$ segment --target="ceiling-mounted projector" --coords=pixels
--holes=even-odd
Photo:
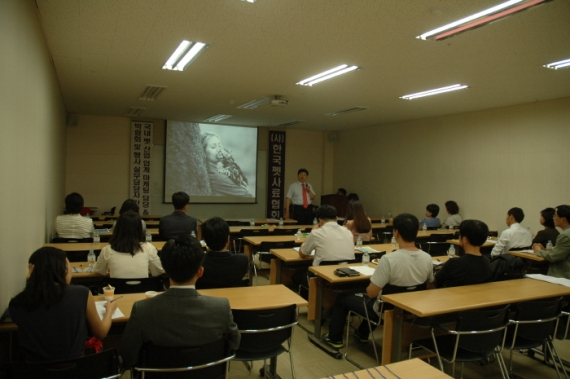
[[[288,105],[288,100],[282,99],[273,99],[270,104],[271,106],[278,107],[284,107]]]

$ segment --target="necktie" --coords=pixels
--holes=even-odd
[[[302,190],[303,196],[303,206],[305,209],[309,207],[308,206],[307,191],[306,186],[303,182],[302,184],[303,192]]]

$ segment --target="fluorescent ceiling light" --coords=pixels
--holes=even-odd
[[[425,33],[416,37],[423,40],[431,39],[436,40],[440,40],[457,34],[470,29],[475,28],[496,20],[540,4],[551,0],[510,0],[503,3],[443,26]]]
[[[267,97],[263,97],[265,98],[256,99],[249,102],[241,105],[236,108],[245,109],[255,109],[259,107],[260,106],[269,104],[271,100],[271,98]]]
[[[566,59],[564,60],[550,63],[546,65],[543,66],[550,69],[558,70],[557,69],[570,67],[570,59]]]
[[[207,45],[207,44],[200,42],[191,42],[184,39],[167,61],[162,68],[168,70],[183,71],[185,66],[197,56]]]
[[[245,1],[249,3],[253,3],[257,0],[242,0],[240,1]]]
[[[217,115],[216,115],[204,120],[206,122],[218,122],[225,119],[232,117],[232,115],[229,115],[219,114]]]
[[[344,64],[334,68],[318,74],[303,80],[295,84],[300,85],[311,86],[318,83],[332,78],[358,69],[360,68],[357,66],[349,66]]]
[[[434,95],[438,94],[457,90],[467,88],[469,87],[466,85],[456,84],[454,85],[448,86],[421,92],[413,94],[401,96],[400,98],[402,99],[411,100],[422,97]]]

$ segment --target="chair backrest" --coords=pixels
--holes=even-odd
[[[438,227],[428,227],[425,229],[430,230],[436,230],[440,228]]]
[[[459,347],[472,352],[483,353],[493,351],[496,346],[501,345],[505,329],[508,324],[508,315],[509,305],[505,306],[459,312],[456,330],[464,332],[468,331],[473,333],[461,335],[459,342]],[[494,329],[500,329],[494,332],[486,332]]]
[[[111,285],[111,286],[115,287],[115,294],[139,293],[149,291],[163,291],[164,289],[162,279],[162,277],[158,276],[154,277],[131,279],[105,278],[104,282]]]
[[[0,366],[0,377],[7,379],[37,378],[54,379],[74,379],[78,378],[87,379],[114,378],[120,378],[120,366],[118,352],[114,349],[110,349],[99,353],[69,360],[53,362],[33,363],[18,362],[16,363],[5,363]]]
[[[296,304],[278,308],[262,310],[232,310],[234,320],[237,325],[241,335],[239,351],[256,352],[270,351],[282,345],[285,341],[291,337],[293,326],[297,324]]]
[[[528,340],[537,341],[543,341],[550,336],[554,336],[557,321],[560,314],[562,297],[557,298],[537,300],[519,303],[514,306],[515,314],[513,321],[537,321],[534,323],[523,323],[518,326],[517,335]],[[551,321],[540,322],[540,320],[547,320],[551,318]],[[514,329],[515,324],[508,327]]]
[[[357,263],[357,259],[350,260],[346,259],[344,260],[326,261],[322,261],[318,264],[321,266],[334,265],[344,264]],[[361,257],[360,258],[361,260]]]
[[[145,378],[185,378],[200,379],[223,378],[227,370],[227,361],[233,357],[229,350],[227,337],[201,346],[189,347],[175,347],[157,346],[151,343],[146,343],[141,350],[139,357],[139,362],[133,371],[144,372]],[[181,369],[178,372],[174,371],[167,372],[160,369]]]
[[[453,233],[449,233],[445,234],[431,234],[429,237],[429,241],[432,242],[445,242],[453,238]]]
[[[297,231],[297,229],[283,229],[275,228],[272,233],[274,235],[294,235]]]
[[[242,221],[230,220],[225,221],[227,222],[228,226],[248,226],[250,225],[248,221]]]
[[[264,236],[268,235],[268,229],[241,229],[240,231],[240,235],[241,237],[248,236]]]
[[[52,243],[90,243],[94,242],[92,237],[84,238],[69,238],[55,237],[52,239]]]
[[[292,241],[279,241],[263,242],[260,244],[259,251],[265,252],[269,252],[272,249],[277,249],[294,248],[295,246],[295,241],[290,240]]]
[[[427,288],[427,283],[422,283],[417,285],[402,287],[404,286],[398,286],[387,284],[382,288],[382,295],[396,294],[401,293],[414,292],[428,289]],[[394,305],[390,303],[382,302],[381,303],[380,313],[383,313],[384,311],[393,309]]]

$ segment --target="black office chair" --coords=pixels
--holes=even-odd
[[[87,379],[98,379],[103,378],[108,379],[121,377],[119,357],[118,352],[114,349],[109,349],[96,354],[88,355],[78,358],[53,362],[31,363],[21,362],[5,363],[0,366],[0,377],[4,379],[19,379],[32,378],[55,379],[74,379],[78,378]]]
[[[110,211],[108,212],[103,212],[102,215],[105,216],[114,216],[116,208],[117,207],[112,207]]]
[[[239,237],[235,240],[234,240],[234,252],[243,252],[242,247],[242,242],[244,237],[251,236],[267,236],[269,230],[267,229],[241,229],[239,235]],[[239,249],[236,249],[235,241],[240,241],[239,242]]]
[[[289,353],[292,377],[295,378],[293,359],[291,352],[291,343],[293,331],[293,327],[298,324],[296,308],[295,304],[284,307],[265,310],[232,310],[233,316],[241,335],[240,347],[236,353],[234,360],[243,362],[250,372],[254,365],[246,363],[258,360],[264,360],[264,365],[260,371],[260,376],[267,376],[265,361],[270,358],[276,357],[284,352]],[[282,345],[287,341],[287,348]]]
[[[164,291],[163,278],[159,276],[151,277],[131,279],[105,278],[104,281],[105,285],[110,285],[115,288],[115,294],[140,293],[148,291]]]
[[[393,226],[386,226],[386,227],[379,231],[376,235],[376,240],[377,238],[378,243],[390,243],[393,235]]]
[[[553,338],[558,325],[558,321],[561,316],[560,309],[562,297],[553,299],[530,301],[517,304],[510,309],[515,311],[515,316],[510,321],[511,324],[508,329],[505,348],[510,349],[509,364],[509,372],[512,378],[517,376],[513,374],[512,365],[512,360],[513,350],[526,349],[531,349],[540,346],[545,346],[544,354],[545,362],[547,356],[552,357],[559,379],[562,377],[558,366],[560,366],[566,378],[568,377],[561,359],[557,352],[553,343]]]
[[[279,236],[287,236],[294,235],[297,233],[297,229],[283,229],[275,228],[272,233],[272,235]]]
[[[509,305],[505,306],[459,312],[455,329],[450,329],[442,325],[432,326],[431,331],[432,337],[415,341],[410,344],[409,351],[409,358],[411,358],[414,345],[437,355],[441,371],[445,373],[442,360],[452,364],[452,377],[455,371],[455,362],[462,362],[461,376],[463,376],[463,362],[478,362],[482,360],[486,360],[493,354],[500,367],[502,378],[509,378],[501,352],[505,341],[505,330],[509,324],[508,315]],[[435,329],[443,330],[449,334],[435,336]]]
[[[248,221],[242,221],[228,220],[226,221],[229,227],[230,226],[248,226],[250,225]]]
[[[155,379],[160,378],[170,379],[175,378],[208,379],[227,378],[227,374],[229,367],[229,361],[235,357],[235,354],[230,353],[227,337],[201,346],[189,347],[181,347],[159,346],[149,343],[144,345],[139,356],[139,363],[131,369],[136,373],[140,373],[142,379],[151,378]]]
[[[90,243],[94,242],[92,237],[84,238],[70,238],[54,237],[51,242],[54,243]]]
[[[380,325],[382,316],[385,310],[393,309],[393,304],[389,303],[385,303],[382,299],[375,299],[376,304],[374,308],[378,309],[378,321],[371,319],[367,305],[367,301],[371,300],[365,292],[362,295],[364,310],[364,315],[352,310],[349,312],[347,317],[346,338],[346,344],[345,357],[347,361],[362,369],[366,368],[349,357],[349,347],[351,320],[352,315],[360,316],[361,320],[365,320],[368,324],[369,330],[372,337],[372,342],[376,360],[379,366],[381,364],[379,359],[372,325],[376,326]],[[388,284],[383,287],[382,292],[383,295],[421,291],[427,289],[427,284],[425,283],[407,287],[402,287]]]
[[[428,237],[427,242],[420,238],[417,242],[419,248],[432,256],[439,256],[446,255],[450,245],[450,243],[445,242],[453,238],[453,234],[451,233],[449,234],[432,234]]]

